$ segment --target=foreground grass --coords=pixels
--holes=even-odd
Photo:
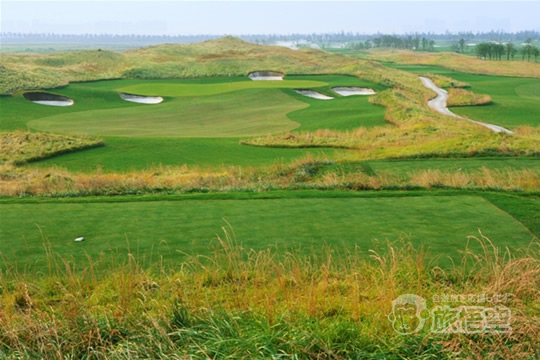
[[[430,253],[405,241],[400,241],[369,247],[370,258],[360,257],[356,251],[338,252],[330,248],[308,255],[289,253],[284,257],[277,257],[273,249],[257,251],[242,247],[226,227],[216,242],[215,251],[208,256],[197,256],[171,267],[155,266],[148,268],[137,262],[130,251],[117,255],[117,266],[102,275],[95,272],[99,262],[89,256],[85,267],[77,269],[53,252],[47,252],[48,272],[39,278],[9,269],[0,273],[0,354],[7,359],[42,357],[54,359],[75,358],[99,359],[108,358],[332,358],[378,358],[392,359],[415,358],[479,358],[532,359],[538,356],[540,266],[539,245],[536,241],[520,252],[499,252],[486,237],[470,238],[481,250],[472,252],[466,245],[460,259],[452,266],[444,270],[431,264]],[[487,333],[438,335],[431,332],[430,319],[418,333],[399,336],[392,328],[387,316],[392,310],[392,300],[403,294],[416,294],[427,300],[428,310],[437,305],[505,306],[511,310],[511,332],[504,334]],[[434,302],[446,295],[505,295],[507,300],[496,304],[485,302]]]

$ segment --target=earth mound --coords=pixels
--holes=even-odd
[[[43,92],[27,92],[23,94],[24,98],[38,104],[53,106],[70,106],[74,104],[73,100],[67,97],[55,94]]]

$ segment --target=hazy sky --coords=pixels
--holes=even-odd
[[[436,0],[422,1],[136,1],[10,1],[0,0],[1,32],[93,33],[134,34],[200,34],[235,35],[244,34],[336,32],[375,33],[445,32],[502,30],[507,31],[534,30],[540,31],[540,1],[440,1]]]

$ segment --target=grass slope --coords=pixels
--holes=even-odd
[[[0,232],[0,251],[6,267],[15,264],[21,269],[27,267],[41,270],[46,265],[44,247],[49,247],[53,253],[80,266],[87,266],[87,256],[101,263],[110,263],[111,259],[130,252],[147,266],[162,258],[167,264],[185,259],[182,253],[207,255],[221,229],[229,224],[243,247],[261,250],[274,246],[283,254],[294,249],[305,253],[318,252],[325,244],[346,251],[358,249],[365,253],[375,242],[405,237],[418,245],[422,245],[433,254],[457,255],[457,251],[463,249],[469,236],[479,236],[479,230],[498,246],[517,248],[526,246],[534,237],[523,225],[479,196],[424,196],[420,197],[334,198],[251,200],[201,200],[106,203],[94,202],[71,202],[28,204],[11,203],[2,205],[2,224]],[[72,242],[78,236],[84,236],[87,240],[82,243]]]

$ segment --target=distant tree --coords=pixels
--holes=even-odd
[[[459,47],[461,52],[464,53],[465,49],[465,41],[462,37],[459,41]]]
[[[509,61],[511,56],[513,58],[517,50],[512,42],[508,42],[507,44],[506,42],[505,48],[507,59]]]
[[[530,61],[531,56],[533,53],[533,46],[529,44],[528,42],[526,46],[525,45],[522,51],[523,51],[524,55],[526,54],[527,56],[527,61],[531,62]]]
[[[488,56],[489,51],[490,53],[490,47],[489,43],[486,43],[485,42],[477,44],[475,49],[477,57],[481,59],[486,59]]]
[[[413,41],[414,48],[415,50],[419,50],[420,42],[420,38],[417,36],[416,36]]]
[[[540,48],[535,46],[531,46],[531,52],[534,57],[536,63],[538,58],[540,55]]]

